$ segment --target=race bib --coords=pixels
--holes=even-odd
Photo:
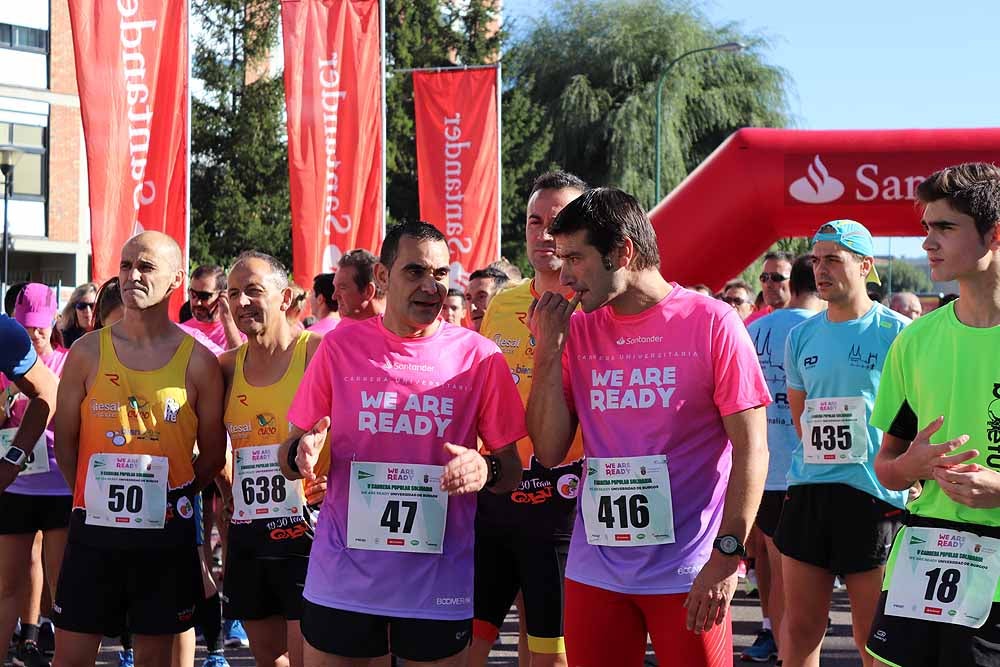
[[[805,400],[805,410],[802,417],[803,431],[803,455],[805,463],[818,464],[838,464],[863,463],[868,460],[869,440],[867,426],[865,401],[863,397],[851,397],[849,398],[829,398],[809,399]]]
[[[666,455],[620,458],[588,458],[585,491],[581,499],[588,544],[625,547],[669,544],[675,542],[669,474]]]
[[[19,476],[31,475],[49,472],[50,470],[46,438],[43,432],[43,434],[28,453],[25,462],[26,467],[19,473]],[[6,429],[0,429],[0,457],[4,456],[11,446],[18,429],[16,428],[8,428]]]
[[[167,457],[147,455],[98,453],[91,456],[88,467],[85,489],[86,525],[141,529],[162,529],[165,525],[169,463]]]
[[[984,624],[990,613],[1000,574],[1000,540],[966,532],[924,527],[905,527],[901,537],[889,586],[885,608],[886,614],[978,628]]]
[[[288,480],[281,471],[277,456],[280,445],[270,445],[251,446],[236,448],[234,455],[235,459],[234,500],[234,520],[243,521],[266,518],[301,516],[305,504],[302,483]]]
[[[353,461],[351,465],[348,514],[347,547],[357,549],[442,554],[449,496],[439,488],[443,466],[432,465],[362,462]]]

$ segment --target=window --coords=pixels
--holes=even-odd
[[[47,182],[46,176],[47,160],[46,154],[47,128],[6,122],[0,124],[0,144],[13,144],[24,152],[15,167],[12,198],[40,201],[45,199]]]
[[[48,53],[48,31],[39,29],[0,23],[0,48],[5,48],[44,53]]]

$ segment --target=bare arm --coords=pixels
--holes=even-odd
[[[87,393],[87,383],[99,358],[98,341],[96,337],[85,337],[76,342],[67,356],[58,385],[58,402],[59,408],[56,412],[53,429],[54,433],[54,451],[59,468],[70,489],[74,489],[78,463],[80,425],[81,421],[81,408]]]
[[[220,320],[222,323],[228,349],[233,349],[239,347],[243,342],[243,336],[236,324],[231,312],[228,297],[225,293],[220,293],[218,300],[219,304]]]
[[[496,483],[491,487],[487,489],[495,494],[501,495],[513,492],[519,486],[522,476],[523,468],[515,442],[501,448],[492,450],[491,454],[496,457],[500,464],[500,473]]]
[[[801,423],[801,419],[805,406],[806,395],[805,391],[794,389],[788,386],[787,393],[793,424],[800,439],[802,438],[803,431]]]
[[[211,352],[201,346],[195,345],[188,371],[192,384],[196,387],[194,407],[198,420],[198,430],[197,437],[199,453],[194,465],[195,479],[195,488],[200,491],[213,481],[226,462],[226,432],[223,421],[224,405],[224,383],[219,363]]]
[[[955,454],[951,454],[955,449],[965,444],[969,439],[969,435],[963,435],[939,444],[930,444],[931,436],[940,429],[944,422],[943,418],[939,417],[923,429],[910,441],[884,432],[882,443],[874,463],[874,468],[879,481],[889,490],[906,490],[916,481],[935,479],[935,469],[939,467],[955,466],[978,456],[978,450],[968,450]]]
[[[536,456],[541,464],[547,467],[554,467],[563,461],[570,447],[577,428],[577,420],[570,410],[563,390],[562,371],[562,355],[568,335],[570,317],[579,302],[579,294],[570,302],[557,293],[546,292],[532,308],[529,315],[532,331],[536,339],[535,357],[532,386],[526,408],[526,423]]]
[[[43,433],[56,404],[56,378],[40,359],[36,361],[27,373],[12,380],[17,387],[29,400],[28,406],[11,444],[29,454]],[[0,465],[0,491],[6,489],[16,478],[21,469],[9,462],[5,462]]]

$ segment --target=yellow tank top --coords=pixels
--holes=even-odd
[[[194,478],[192,460],[199,419],[187,399],[186,374],[195,339],[186,335],[169,362],[161,368],[150,371],[139,371],[125,367],[118,359],[112,340],[110,326],[100,330],[100,358],[98,372],[81,408],[81,422],[76,480],[74,492],[74,508],[85,508],[85,488],[89,461],[94,454],[146,454],[166,457],[169,463],[168,484],[170,491],[192,484]]]

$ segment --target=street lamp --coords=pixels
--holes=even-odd
[[[8,266],[9,232],[8,220],[9,198],[13,191],[14,167],[23,154],[21,150],[11,145],[0,145],[0,172],[4,177],[3,189],[4,209],[3,232],[3,250],[2,281],[0,285],[5,293],[8,283]]]
[[[660,75],[657,85],[656,97],[655,176],[654,206],[660,202],[661,184],[661,129],[662,107],[662,92],[667,75],[678,62],[687,57],[697,53],[711,51],[720,51],[732,53],[740,52],[746,48],[744,44],[737,42],[729,42],[713,46],[694,49],[683,53],[669,62],[665,67]]]

